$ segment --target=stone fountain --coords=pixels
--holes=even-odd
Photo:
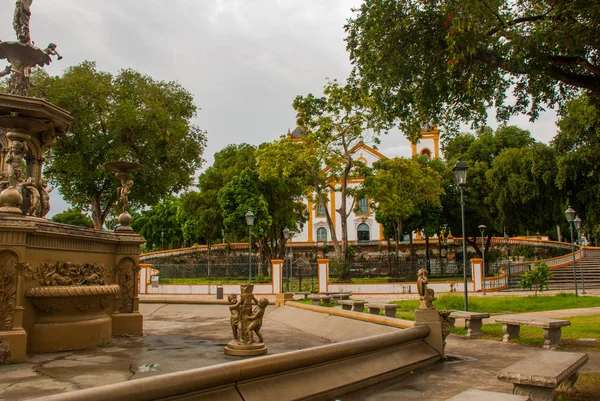
[[[124,216],[121,223],[124,228],[116,232],[106,232],[50,222],[44,218],[50,209],[48,181],[41,175],[45,154],[62,136],[67,135],[73,124],[73,117],[66,111],[44,100],[28,97],[30,72],[32,68],[50,64],[52,56],[60,57],[53,42],[44,50],[35,46],[31,40],[29,26],[31,0],[17,0],[13,23],[18,41],[0,41],[0,59],[7,59],[10,65],[0,72],[0,77],[9,75],[9,94],[0,94],[0,343],[4,349],[8,348],[9,361],[25,361],[27,353],[43,353],[86,348],[108,343],[113,335],[142,335],[143,319],[138,310],[138,278],[140,245],[145,241],[128,227],[131,217]],[[131,167],[122,169],[122,176],[128,175],[125,184],[130,188]],[[127,190],[120,188],[121,202],[128,205]]]

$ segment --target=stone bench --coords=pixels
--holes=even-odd
[[[578,372],[580,368],[586,364],[589,358],[587,354],[566,352],[540,352],[533,356],[522,360],[500,371],[497,376],[498,380],[509,383],[513,383],[513,394],[517,394],[529,396],[531,400],[538,401],[550,401],[554,400],[556,388],[560,387],[562,390],[573,391],[573,387],[578,377]]]
[[[503,342],[507,342],[512,339],[519,338],[520,326],[530,326],[543,328],[544,342],[543,347],[547,349],[554,347],[560,344],[561,328],[571,325],[568,320],[559,320],[543,318],[532,318],[516,316],[507,316],[500,318],[496,318],[494,322],[503,324]]]
[[[474,389],[470,389],[462,392],[450,398],[446,399],[446,401],[514,401],[527,401],[531,399],[527,396],[515,395],[511,394],[501,393],[482,390]]]
[[[334,301],[345,300],[349,300],[352,293],[350,292],[346,292],[348,293],[333,293],[327,294],[332,297]]]
[[[401,305],[395,304],[373,303],[367,303],[365,306],[369,309],[369,313],[377,315],[383,310],[385,315],[389,317],[395,317],[396,311]]]
[[[312,305],[321,305],[321,301],[322,301],[324,306],[329,306],[332,298],[331,296],[319,295],[315,295],[310,298],[312,301]]]
[[[450,314],[450,318],[455,319],[464,319],[466,323],[467,331],[466,337],[475,337],[480,336],[483,334],[481,330],[482,323],[482,319],[491,317],[489,313],[485,313],[462,311],[454,311]]]
[[[349,300],[340,300],[336,302],[341,305],[344,310],[352,310],[358,312],[364,312],[365,301]]]

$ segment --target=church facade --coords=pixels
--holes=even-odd
[[[341,191],[329,190],[327,208],[331,217],[338,241],[341,240],[341,215],[336,211],[344,201],[350,213],[347,220],[348,226],[348,243],[365,243],[385,240],[383,226],[375,220],[375,212],[370,208],[368,199],[364,198],[356,199],[352,197],[342,198]],[[330,243],[332,236],[325,212],[320,206],[314,204],[308,197],[304,199],[308,212],[308,218],[301,232],[295,234],[293,241],[309,243],[320,243],[325,244]],[[430,129],[425,128],[422,132],[422,136],[419,142],[412,144],[412,156],[419,154],[431,157],[439,157],[439,131],[434,128]],[[353,160],[360,161],[370,167],[377,161],[387,157],[361,141],[350,150]],[[292,132],[288,132],[288,140],[300,140],[305,131],[304,127],[298,127]],[[361,186],[364,180],[361,176],[348,180],[348,187],[353,188]],[[339,184],[334,183],[335,188],[339,188]]]

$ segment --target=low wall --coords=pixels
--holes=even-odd
[[[276,400],[280,401],[304,399],[317,400],[327,400],[344,394],[440,361],[442,356],[425,342],[431,332],[429,326],[421,325],[406,330],[281,354],[272,355],[125,382],[40,398],[38,401],[115,401],[119,400],[140,401],[155,400],[242,401]]]
[[[416,282],[406,282],[404,283],[383,283],[363,284],[341,283],[328,283],[327,288],[327,292],[351,292],[355,294],[418,294]],[[465,291],[463,282],[429,282],[427,287],[433,289],[436,293],[459,292]],[[468,291],[473,291],[473,282],[469,281],[467,283]]]

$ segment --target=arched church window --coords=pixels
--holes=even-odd
[[[369,227],[366,223],[362,223],[358,225],[357,230],[357,240],[360,241],[369,241],[370,239],[370,231]]]
[[[325,243],[327,242],[327,230],[323,227],[321,227],[317,229],[317,241],[321,241]]]

